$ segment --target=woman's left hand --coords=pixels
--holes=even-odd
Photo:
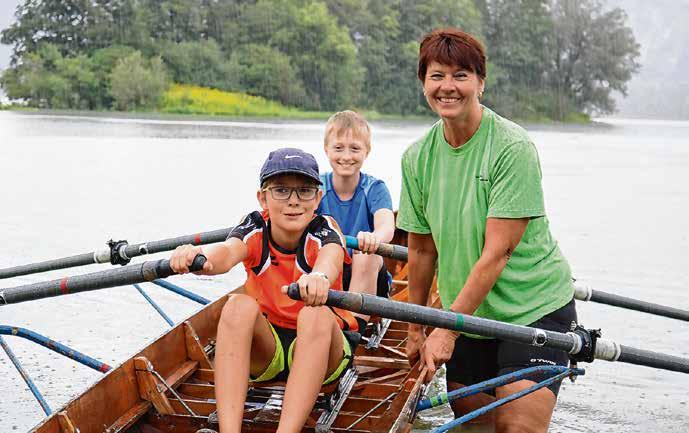
[[[431,380],[439,367],[450,359],[453,353],[456,339],[458,334],[452,331],[440,328],[437,328],[427,337],[420,351],[420,356],[421,368],[428,367],[426,381],[427,382]]]
[[[365,254],[375,254],[380,245],[381,241],[374,233],[368,232],[360,232],[357,234],[357,238],[359,245],[359,251]]]

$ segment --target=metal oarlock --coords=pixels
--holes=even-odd
[[[115,241],[111,239],[107,243],[110,249],[110,263],[113,265],[126,265],[130,262],[132,257],[128,256],[126,252],[126,247],[128,246],[128,242],[124,240]]]

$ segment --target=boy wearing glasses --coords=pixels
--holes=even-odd
[[[342,290],[342,262],[350,262],[338,226],[331,217],[315,215],[322,195],[317,162],[313,156],[298,149],[284,148],[270,153],[260,172],[261,189],[256,193],[263,212],[251,212],[233,229],[225,243],[206,249],[189,245],[179,247],[170,258],[171,268],[179,273],[186,273],[196,254],[204,253],[208,259],[199,275],[223,274],[242,261],[248,274],[243,293],[230,296],[222,311],[218,327],[215,361],[216,400],[221,433],[240,432],[249,380],[254,381],[287,380],[278,432],[300,432],[312,409],[322,385],[335,381],[349,365],[358,336],[358,323],[350,312],[324,306],[329,288]],[[297,281],[303,302],[290,299],[286,294],[287,284]]]

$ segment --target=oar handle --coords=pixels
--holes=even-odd
[[[177,275],[177,273],[171,268],[169,260],[163,259],[156,262],[155,271],[155,279],[163,279],[173,275]],[[202,254],[197,254],[189,267],[189,272],[194,272],[201,271],[203,267],[207,260],[206,256]]]
[[[326,302],[326,305],[356,312],[360,311],[362,307],[361,298],[356,296],[347,296],[352,294],[344,291],[333,290],[329,290]],[[294,300],[302,300],[299,287],[297,283],[290,283],[288,287],[287,295]]]
[[[296,283],[292,283],[288,285],[287,295],[292,299],[295,300],[301,300],[301,297],[298,284]]]
[[[190,267],[189,268],[190,272],[197,272],[202,270],[204,266],[207,261],[207,257],[206,256],[202,254],[197,254],[199,255],[196,255]]]
[[[408,259],[408,251],[407,247],[399,245],[385,243],[381,243],[375,253],[381,256],[398,260],[406,262]],[[359,245],[358,238],[350,236],[346,236],[346,246],[356,250],[360,250]]]

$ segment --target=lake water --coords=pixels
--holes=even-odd
[[[100,249],[109,238],[140,242],[230,226],[255,206],[258,169],[269,151],[281,146],[297,146],[314,153],[322,167],[328,167],[322,151],[323,122],[157,120],[0,112],[0,231],[0,268]],[[687,309],[689,305],[689,122],[617,120],[594,126],[528,128],[541,156],[547,209],[554,232],[577,277],[597,289]],[[551,432],[676,432],[689,430],[689,376],[642,367],[596,361],[575,384],[564,382]],[[27,327],[115,366],[167,329],[167,325],[131,286],[1,307],[0,324]],[[577,304],[582,324],[603,329],[604,336],[631,346],[689,357],[689,324],[599,305]],[[60,407],[101,375],[21,339],[9,335],[6,339],[53,409]],[[386,181],[397,204],[400,185],[399,160],[404,149],[427,130],[429,123],[373,123],[373,150],[364,169]],[[25,432],[42,419],[43,413],[5,354],[0,352],[0,432]],[[213,299],[244,281],[243,271],[237,270],[218,278],[176,277],[171,280]],[[144,286],[177,323],[200,307],[152,285]],[[102,265],[0,281],[1,288],[106,268]],[[417,426],[421,430],[447,419],[447,410],[424,415]]]

